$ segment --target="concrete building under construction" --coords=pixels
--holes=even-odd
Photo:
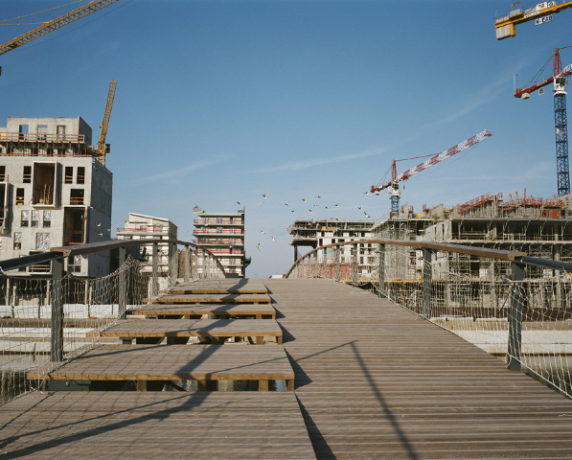
[[[110,240],[112,199],[112,173],[97,158],[97,153],[92,145],[92,130],[82,118],[26,118],[9,117],[6,126],[0,128],[0,259],[9,259],[46,251],[54,247]],[[110,252],[100,252],[90,257],[74,256],[66,261],[66,270],[78,276],[97,277],[108,275],[110,267]],[[51,264],[38,264],[28,268],[27,275],[47,275],[51,273]]]

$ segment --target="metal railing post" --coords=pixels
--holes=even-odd
[[[352,285],[357,287],[358,283],[358,246],[359,245],[356,244],[352,245],[351,253],[352,255]]]
[[[378,247],[379,258],[378,263],[378,296],[384,296],[385,288],[385,244],[379,244]]]
[[[322,255],[323,261],[322,259],[323,267],[323,279],[327,279],[328,278],[327,273],[327,260],[326,253],[327,255],[326,249],[322,249]]]
[[[507,364],[507,369],[514,371],[521,371],[521,365],[522,329],[522,318],[524,302],[524,288],[523,284],[524,274],[524,266],[516,262],[511,262],[512,276],[512,284],[511,302],[508,321],[509,330],[508,341]]]
[[[155,298],[158,294],[159,289],[158,284],[158,243],[153,243],[152,264],[152,277],[151,296]]]
[[[119,288],[118,297],[118,313],[119,319],[126,319],[127,299],[127,270],[124,266],[126,259],[126,247],[119,247],[119,281],[118,290]]]
[[[171,287],[175,286],[178,274],[177,255],[177,245],[173,243],[169,243],[169,265],[170,285]]]
[[[59,362],[63,361],[63,343],[64,339],[63,334],[64,312],[63,285],[62,287],[64,272],[64,259],[56,259],[52,261],[52,273],[51,308],[51,362]]]
[[[422,312],[423,316],[427,319],[431,319],[431,302],[432,268],[431,264],[432,254],[432,250],[423,247],[423,277],[422,300],[423,298]]]
[[[319,270],[318,255],[319,251],[316,251],[313,256],[314,260],[314,274],[313,278],[319,278]]]
[[[184,261],[185,265],[184,282],[188,283],[191,277],[191,253],[189,245],[185,245]]]
[[[335,279],[338,283],[339,282],[341,278],[340,273],[340,263],[341,253],[340,246],[336,246],[335,251]]]

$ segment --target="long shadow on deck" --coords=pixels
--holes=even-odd
[[[418,460],[419,458],[415,450],[400,426],[396,418],[393,414],[390,408],[374,380],[359,352],[353,341],[350,345],[354,354],[362,369],[369,385],[383,410],[387,418],[398,437],[401,443],[408,455],[410,460]]]
[[[144,414],[136,418],[127,420],[123,419],[108,425],[100,425],[82,432],[74,432],[69,435],[36,443],[32,443],[11,452],[5,451],[11,444],[23,438],[28,438],[32,440],[37,436],[45,437],[50,431],[57,431],[67,427],[76,427],[81,424],[103,419],[123,413],[129,414],[136,410],[164,404],[165,400],[137,406],[94,417],[89,417],[83,420],[70,423],[64,423],[30,432],[20,436],[14,436],[0,440],[0,448],[3,452],[1,459],[12,459],[24,457],[34,453],[38,453],[51,448],[68,444],[123,428],[127,425],[134,425],[152,420],[157,423],[179,412],[189,411],[189,407],[200,407],[200,403],[206,399],[209,393],[186,393],[182,395],[173,396],[173,400],[181,400],[181,404],[175,407]],[[51,394],[46,394],[45,399],[50,398]],[[130,444],[126,442],[126,449],[129,449]]]

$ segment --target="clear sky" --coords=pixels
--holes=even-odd
[[[287,228],[296,219],[328,218],[367,219],[359,205],[377,222],[389,214],[389,196],[364,195],[371,185],[378,184],[395,159],[438,153],[487,128],[494,137],[409,179],[400,201],[420,211],[423,205],[456,205],[488,192],[524,193],[549,199],[556,191],[556,171],[553,102],[550,89],[526,101],[513,98],[513,86],[526,87],[556,48],[572,45],[572,9],[555,15],[553,22],[536,27],[532,22],[517,26],[517,37],[499,41],[495,40],[494,18],[509,13],[510,0],[121,0],[114,4],[0,57],[0,126],[8,116],[37,117],[83,117],[92,128],[97,141],[110,81],[117,79],[117,90],[107,138],[113,150],[106,163],[114,175],[112,228],[122,227],[129,211],[167,218],[179,226],[179,239],[192,240],[193,206],[214,212],[246,209],[246,251],[253,259],[246,276],[259,278],[287,271],[294,259]],[[64,0],[1,0],[0,21],[68,3]],[[36,26],[0,26],[0,39],[2,43]],[[77,5],[11,22],[47,22]],[[572,63],[572,48],[561,52],[563,65]],[[415,165],[417,161],[399,163],[399,172]]]

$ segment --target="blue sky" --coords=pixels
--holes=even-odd
[[[388,217],[388,195],[367,196],[363,193],[381,180],[394,159],[438,153],[487,128],[494,137],[409,179],[400,201],[415,206],[454,205],[488,192],[524,192],[547,199],[557,192],[553,103],[550,91],[525,101],[512,98],[514,75],[518,86],[526,86],[556,48],[572,45],[572,9],[556,15],[551,23],[540,26],[529,23],[517,26],[517,37],[496,41],[493,18],[508,13],[510,0],[208,0],[122,0],[0,57],[0,126],[8,116],[39,117],[84,117],[98,138],[110,80],[116,79],[118,85],[107,138],[113,148],[106,165],[114,173],[113,228],[121,227],[130,211],[168,218],[178,226],[180,239],[192,240],[193,205],[209,211],[232,211],[246,207],[246,251],[253,259],[246,275],[259,278],[287,271],[294,259],[287,228],[296,219],[328,218],[365,219],[361,205],[375,221]],[[3,20],[64,4],[63,0],[1,0]],[[33,26],[0,26],[1,43],[30,30]],[[76,6],[17,21],[47,21]],[[563,66],[572,62],[572,49],[562,51]],[[421,161],[399,162],[399,173]]]

